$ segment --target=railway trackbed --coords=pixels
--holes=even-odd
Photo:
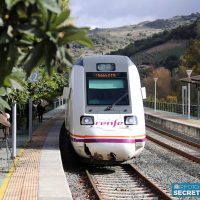
[[[184,139],[175,135],[174,135],[150,125],[147,125],[147,139],[158,144],[163,147],[176,153],[180,155],[197,163],[200,163],[200,145],[191,141]]]
[[[91,168],[86,170],[86,173],[97,195],[100,200],[123,200],[136,199],[140,200],[145,199],[151,200],[149,199],[155,200],[162,199],[169,200],[173,199],[163,190],[162,190],[155,185],[150,178],[148,178],[133,165],[123,165],[119,166],[115,166],[103,168]]]

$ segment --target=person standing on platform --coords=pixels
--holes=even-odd
[[[43,115],[45,111],[45,108],[42,104],[42,103],[41,99],[38,103],[37,107],[38,117],[39,122],[42,122],[43,120]]]

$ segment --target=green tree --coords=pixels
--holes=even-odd
[[[70,65],[72,61],[71,56],[69,55],[67,46],[72,42],[76,42],[91,47],[93,42],[87,37],[88,28],[78,28],[72,25],[70,21],[70,11],[65,1],[49,0],[2,0],[0,6],[0,80],[0,108],[7,107],[8,106],[2,97],[5,96],[6,87],[8,87],[5,82],[6,77],[11,73],[14,66],[21,66],[26,72],[28,77],[34,67],[44,64],[45,70],[49,73],[51,73],[52,69],[57,67],[62,68]]]
[[[4,87],[0,87],[0,111],[3,111],[5,107],[6,108],[8,109],[10,108],[8,102],[12,100],[17,100],[23,102],[24,100],[24,94],[23,90],[25,90],[26,86],[26,80],[25,82],[26,76],[26,75],[24,71],[20,68],[18,68],[14,67],[9,75],[5,77],[4,82]],[[22,97],[21,95],[22,93]],[[25,100],[26,102],[26,99]]]
[[[171,75],[169,70],[164,68],[165,67],[162,67],[158,68],[153,68],[149,69],[149,75],[145,78],[142,80],[142,84],[146,87],[148,97],[149,96],[154,97],[154,78],[158,78],[156,85],[157,85],[157,98],[159,99],[163,99],[167,97],[167,96],[172,94],[171,81]]]
[[[68,83],[67,74],[64,75],[56,72],[57,71],[52,72],[51,76],[48,75],[43,68],[38,68],[36,70],[38,74],[38,79],[36,82],[30,83],[28,85],[28,91],[34,100],[44,99],[47,100],[51,100],[51,99],[62,95],[62,93],[63,87],[67,85]]]
[[[188,69],[193,69],[193,72],[197,74],[200,74],[200,40],[198,39],[194,39],[196,40],[192,40],[189,45],[186,51],[182,57],[181,55],[181,66],[183,66],[187,68]]]
[[[65,9],[69,9],[69,0],[60,0],[59,3],[60,4],[62,9],[65,10]]]
[[[195,39],[191,40],[186,51],[181,57],[180,62],[181,60],[181,66],[183,66],[187,68],[188,69],[193,69],[193,72],[197,74],[200,74],[200,22],[197,22],[196,25],[196,29],[197,37]]]
[[[37,101],[41,99],[44,99],[48,101],[58,96],[61,96],[63,87],[67,85],[68,81],[67,74],[64,75],[56,72],[57,71],[52,72],[51,76],[48,75],[43,68],[38,68],[34,70],[38,75],[37,81],[35,82],[31,82],[30,77],[27,81],[25,78],[25,73],[20,69],[15,69],[15,70],[19,76],[20,73],[21,80],[21,84],[23,88],[19,86],[17,89],[16,87],[8,90],[10,91],[5,95],[5,99],[10,103],[14,101],[18,102],[21,104],[26,104],[30,95],[34,101]]]
[[[172,75],[173,70],[179,66],[179,57],[175,55],[172,55],[168,56],[165,60],[161,62],[166,68],[170,70],[170,71]]]

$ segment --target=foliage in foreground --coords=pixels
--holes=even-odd
[[[45,74],[45,70],[41,68],[38,68],[33,71],[38,74],[37,81],[33,82],[28,81],[24,80],[23,85],[23,90],[15,89],[11,89],[11,90],[7,96],[7,101],[10,102],[17,101],[15,102],[20,102],[20,104],[24,104],[28,102],[28,97],[29,99],[30,95],[33,101],[37,101],[41,99],[50,100],[55,97],[63,95],[62,94],[62,88],[67,85],[67,80],[66,75],[60,74],[54,71],[50,77],[46,72]]]
[[[34,68],[41,65],[45,66],[45,70],[50,74],[53,68],[62,68],[70,65],[72,60],[68,52],[67,46],[73,41],[91,47],[92,45],[91,40],[86,35],[89,28],[77,28],[70,23],[70,11],[68,7],[65,3],[61,2],[61,6],[57,0],[2,0],[0,6],[0,80],[0,110],[6,107],[10,107],[2,97],[6,95],[7,91],[7,87],[12,87],[12,85],[6,84],[6,80],[11,73],[14,66],[18,66],[24,69],[28,78]],[[13,81],[13,76],[9,78]]]

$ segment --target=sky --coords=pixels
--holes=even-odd
[[[158,19],[165,19],[170,18],[174,16],[181,15],[188,15],[192,13],[200,12],[200,0],[70,0],[71,15],[74,19],[76,26],[88,26],[92,28],[106,28],[117,27],[125,25],[132,25],[137,24],[144,21],[152,21]]]

